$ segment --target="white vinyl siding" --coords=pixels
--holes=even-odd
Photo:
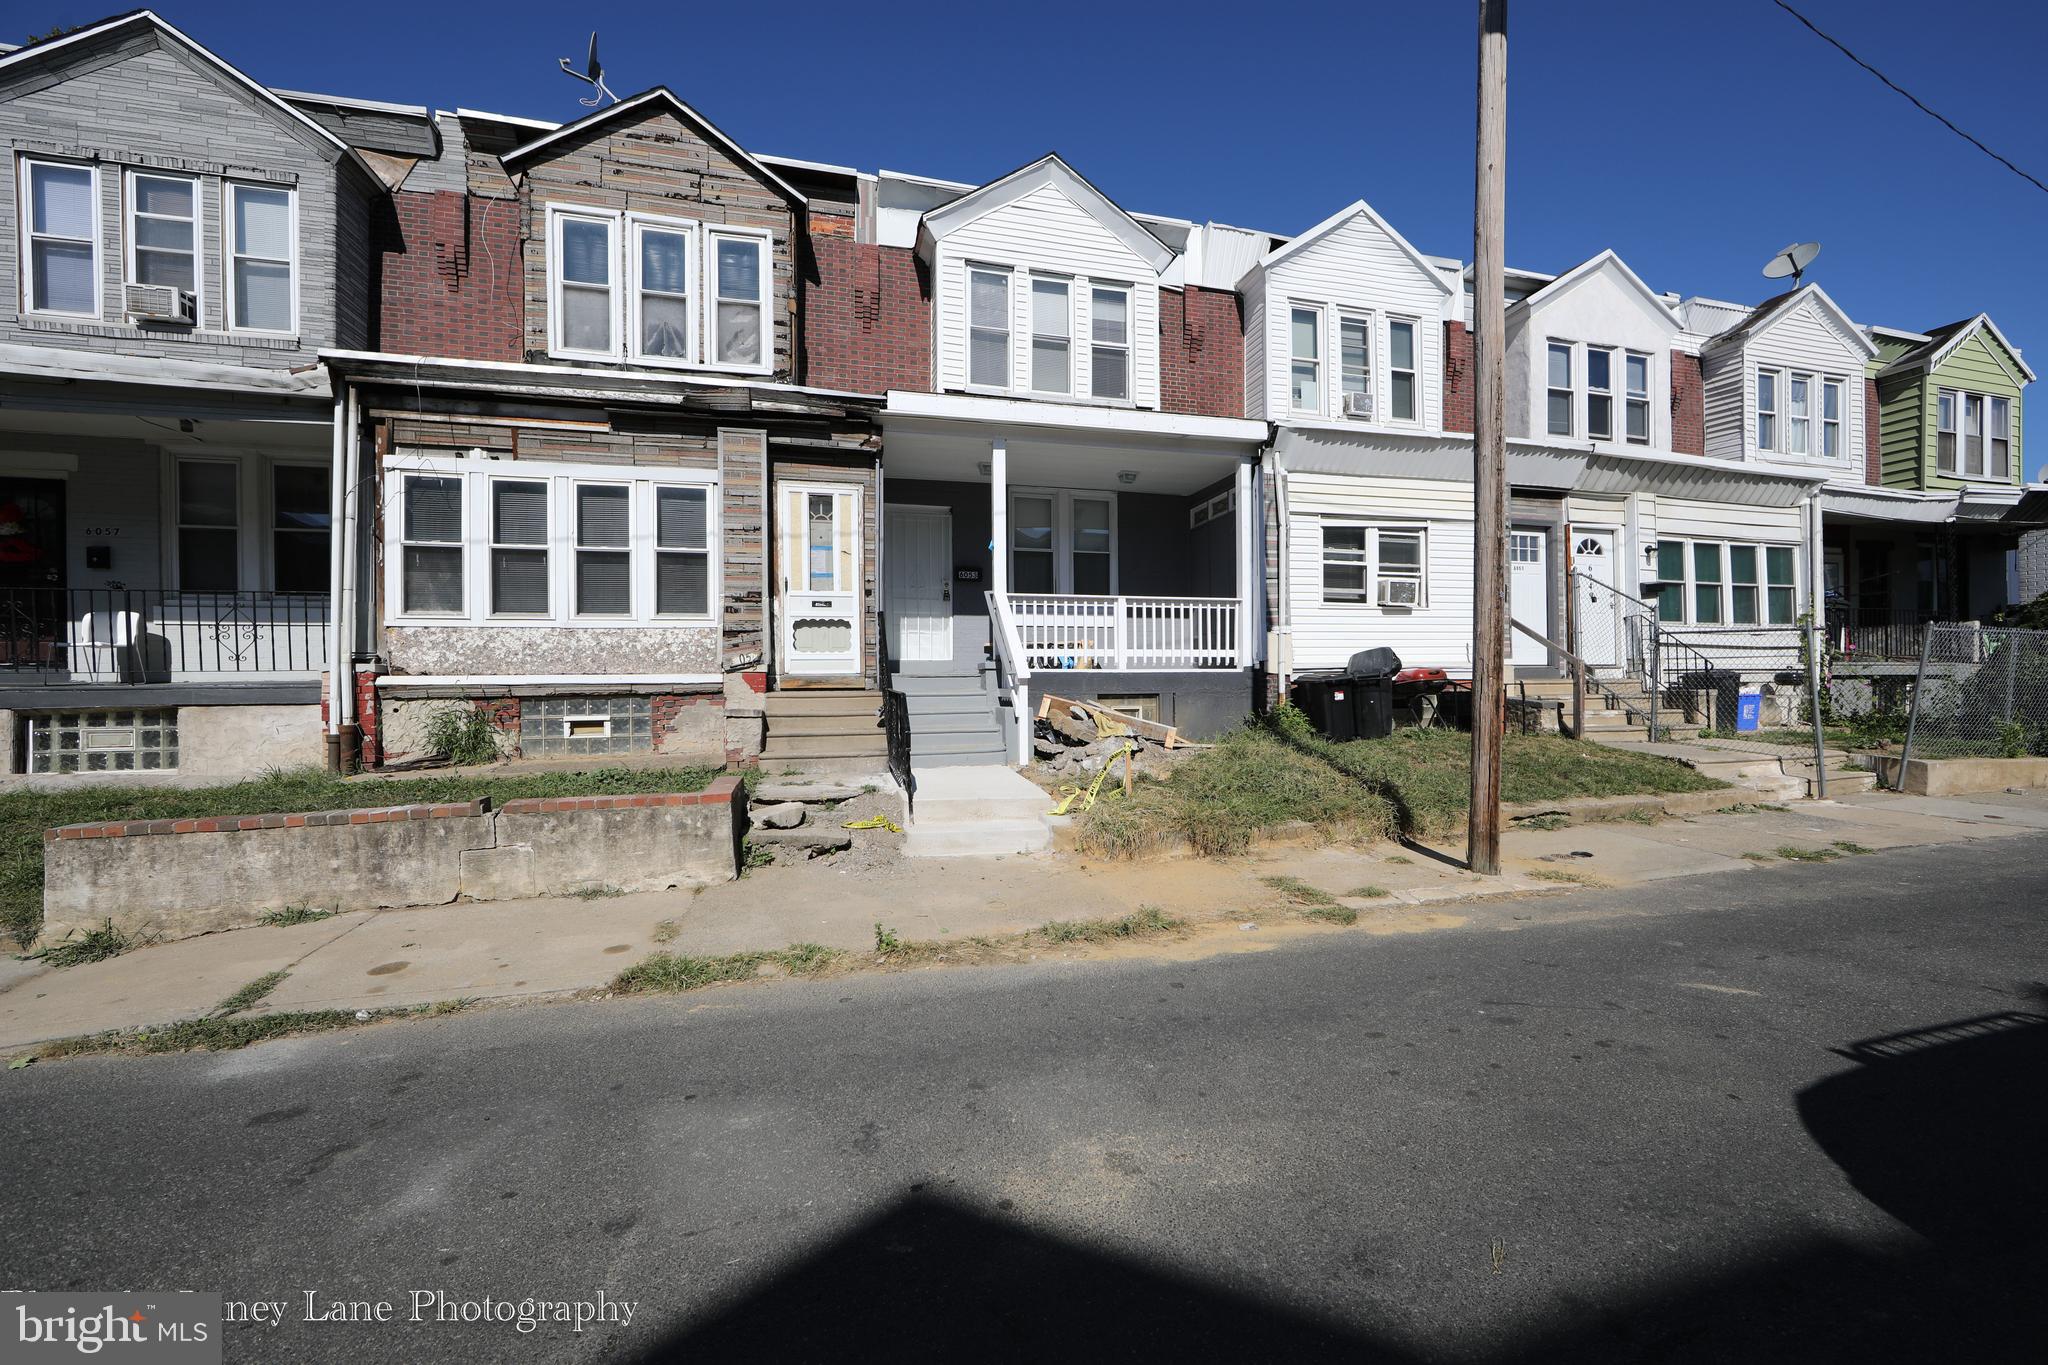
[[[940,390],[1002,390],[1033,397],[1030,349],[1033,332],[1033,294],[1026,281],[1034,274],[1072,280],[1069,322],[1075,361],[1073,391],[1057,397],[1149,408],[1159,407],[1158,284],[1152,265],[1059,189],[1048,184],[951,230],[937,243],[934,256],[934,381]],[[998,319],[992,289],[974,285],[975,277],[984,273],[1014,277],[1015,285],[1005,289]],[[1002,377],[996,378],[997,346],[1001,348]],[[1097,290],[1106,291],[1098,316]]]
[[[1294,666],[1302,670],[1342,666],[1355,651],[1373,644],[1391,646],[1407,666],[1444,667],[1464,676],[1470,667],[1472,592],[1471,486],[1469,482],[1299,473],[1289,475],[1290,516],[1285,563]],[[1366,599],[1327,600],[1324,529],[1327,525],[1367,528]],[[1388,580],[1413,577],[1420,606],[1379,605],[1376,573]],[[1419,550],[1421,574],[1412,574],[1407,564]]]
[[[1811,425],[1824,400],[1823,384],[1840,383],[1840,460],[1861,451],[1865,420],[1863,375],[1866,353],[1843,333],[1819,301],[1810,296],[1768,326],[1711,357],[1703,367],[1709,456],[1802,462],[1825,458],[1825,431],[1814,431]],[[1810,383],[1807,402],[1808,434],[1805,454],[1793,450],[1791,379],[1802,376]],[[1766,442],[1761,426],[1756,376],[1760,371],[1776,374],[1776,415]],[[1729,392],[1726,368],[1732,363],[1743,375],[1740,391]]]

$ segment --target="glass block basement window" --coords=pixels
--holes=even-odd
[[[29,772],[35,773],[64,773],[176,769],[178,765],[178,731],[174,709],[73,712],[29,716],[28,723]]]
[[[526,699],[521,706],[520,745],[522,757],[559,757],[652,752],[651,700],[645,696],[612,698],[547,697]]]

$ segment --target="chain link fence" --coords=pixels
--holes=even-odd
[[[1978,626],[1967,623],[1929,624],[1911,690],[1901,771],[1905,760],[1968,757],[2048,757],[2048,631]]]
[[[1698,742],[1714,748],[1802,762],[1813,759],[1820,712],[1812,690],[1808,648],[1813,634],[1802,626],[1660,626],[1651,642],[1649,668],[1657,684],[1661,723],[1671,738]]]

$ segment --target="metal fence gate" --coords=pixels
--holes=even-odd
[[[1903,783],[1905,762],[1917,758],[2048,756],[2048,631],[1982,627],[1968,623],[1929,624],[1912,686],[1898,782]]]

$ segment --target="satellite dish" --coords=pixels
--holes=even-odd
[[[568,57],[558,58],[558,64],[563,72],[594,87],[600,96],[608,97],[616,104],[619,98],[604,84],[602,67],[598,56],[597,33],[593,31],[590,38],[584,71],[576,71]],[[589,98],[579,98],[578,103],[586,107],[596,107],[603,101],[597,95]]]
[[[1774,256],[1762,269],[1762,274],[1769,279],[1791,277],[1796,288],[1805,269],[1819,254],[1820,244],[1815,241],[1789,245]]]

